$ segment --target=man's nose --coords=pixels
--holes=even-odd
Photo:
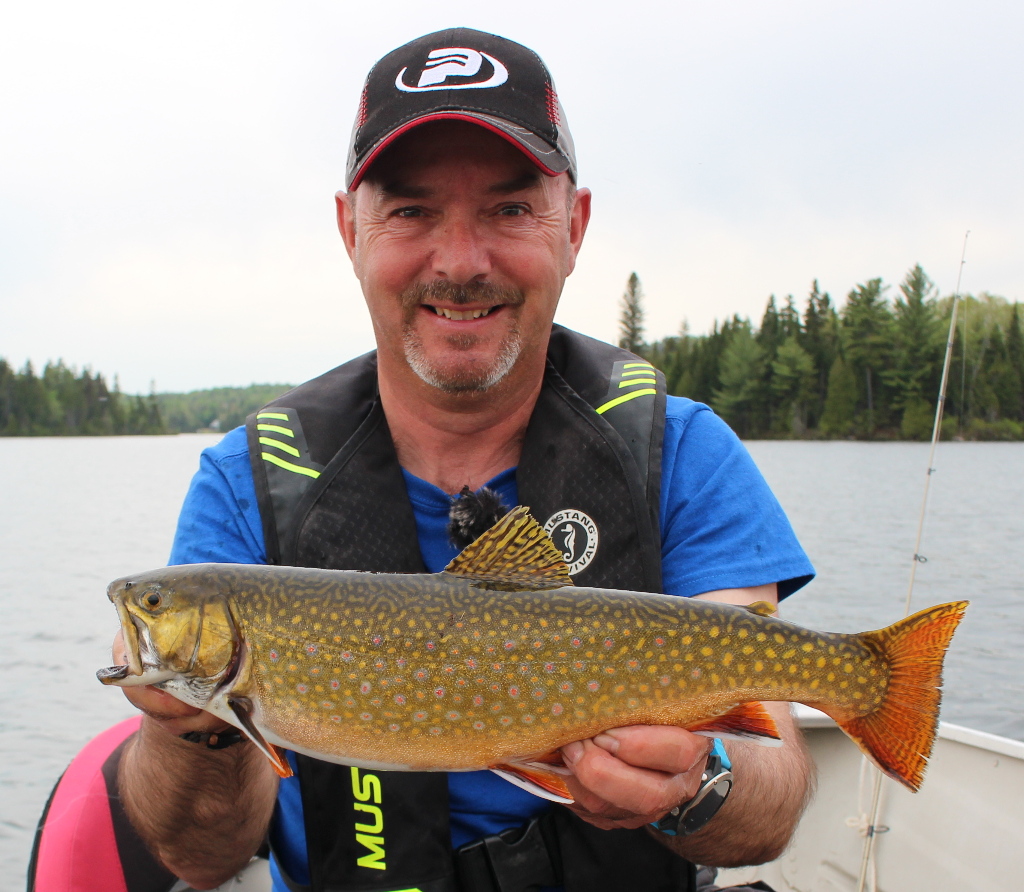
[[[462,218],[446,219],[436,232],[432,255],[432,269],[435,275],[459,285],[464,285],[476,280],[483,280],[491,273],[492,266],[490,249],[478,221]]]

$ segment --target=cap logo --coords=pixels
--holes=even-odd
[[[415,87],[404,82],[408,67],[403,67],[396,77],[395,84],[396,88],[404,92],[421,92],[439,90],[492,88],[504,84],[508,78],[508,69],[492,55],[468,48],[450,47],[431,51]],[[491,64],[493,71],[488,78],[478,81],[446,83],[450,77],[469,78],[479,75],[484,58]]]
[[[544,525],[544,529],[551,538],[556,548],[561,551],[571,576],[579,573],[591,563],[597,552],[600,537],[598,527],[590,516],[577,509],[564,509],[553,514]]]

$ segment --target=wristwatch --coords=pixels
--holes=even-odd
[[[694,797],[671,810],[660,820],[651,824],[657,830],[668,835],[690,835],[704,827],[719,810],[728,796],[733,783],[731,764],[720,741],[716,739],[715,746],[709,755],[702,777],[701,785]]]

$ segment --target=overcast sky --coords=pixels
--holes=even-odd
[[[370,323],[334,225],[333,194],[341,185],[351,123],[366,71],[380,55],[418,35],[457,24],[495,31],[538,50],[551,68],[577,145],[581,182],[595,190],[594,218],[576,271],[565,287],[558,320],[600,338],[615,340],[620,295],[631,271],[639,273],[645,291],[649,339],[676,333],[685,317],[696,334],[735,312],[759,319],[769,294],[805,296],[814,277],[840,301],[856,283],[878,275],[894,286],[919,261],[945,294],[954,289],[964,231],[971,230],[963,288],[1024,300],[1024,5],[1019,2],[734,0],[571,4],[520,0],[514,4],[391,2],[57,2],[5,3],[0,14],[0,358],[89,365],[130,392],[304,380],[372,347]]]

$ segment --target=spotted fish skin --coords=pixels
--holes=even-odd
[[[269,742],[335,761],[377,768],[462,771],[529,760],[610,728],[642,723],[710,728],[742,704],[760,700],[799,701],[830,713],[870,753],[877,724],[905,671],[906,655],[894,654],[889,640],[904,641],[910,630],[928,642],[911,647],[910,662],[929,664],[926,727],[908,732],[900,712],[895,742],[873,757],[907,785],[919,784],[924,764],[908,767],[902,762],[927,757],[937,721],[938,681],[943,652],[965,605],[946,605],[905,621],[909,626],[856,635],[820,633],[738,606],[662,595],[575,587],[549,539],[522,509],[515,509],[439,574],[405,575],[262,566],[207,564],[164,568],[111,583],[110,597],[152,640],[176,641],[178,666],[197,646],[183,630],[204,630],[194,614],[230,614],[234,639],[232,664],[206,667],[207,674],[221,673],[221,693],[251,701],[253,723]],[[151,592],[161,595],[156,614],[146,601]],[[921,752],[891,754],[901,746]]]

